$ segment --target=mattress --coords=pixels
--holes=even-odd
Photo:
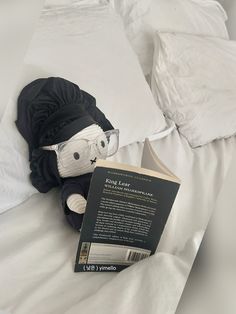
[[[153,147],[162,161],[180,178],[182,183],[159,245],[155,255],[132,266],[118,274],[110,273],[74,273],[73,269],[79,236],[66,222],[61,209],[58,191],[54,190],[46,194],[37,194],[33,196],[26,202],[0,216],[0,313],[15,313],[19,314],[38,313],[99,313],[103,314],[122,313],[141,313],[174,313],[210,214],[223,183],[235,148],[236,137],[216,141],[202,147],[193,150],[176,129],[170,134],[164,138],[152,142]],[[113,159],[118,161],[140,166],[143,143],[135,143],[121,149]]]

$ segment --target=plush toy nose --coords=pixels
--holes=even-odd
[[[97,158],[96,156],[94,159],[90,159],[91,165],[96,162]]]

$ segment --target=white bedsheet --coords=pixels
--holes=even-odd
[[[0,216],[0,311],[19,314],[38,313],[75,313],[128,314],[158,313],[165,314],[174,313],[202,235],[202,231],[205,227],[210,213],[222,184],[232,157],[236,141],[235,137],[214,142],[203,147],[192,150],[185,139],[179,135],[178,131],[174,130],[168,137],[154,141],[153,145],[159,156],[174,173],[183,181],[159,246],[157,254],[133,266],[118,274],[104,273],[74,273],[73,268],[79,235],[72,230],[65,221],[60,205],[59,195],[56,189],[45,195],[37,194],[25,203],[11,210]],[[140,164],[143,143],[136,143],[123,148],[115,159],[124,162],[136,165]]]

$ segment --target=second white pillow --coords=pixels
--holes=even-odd
[[[212,37],[204,37],[177,33],[160,33],[155,36],[156,47],[152,75],[152,90],[157,102],[168,117],[175,121],[178,126],[180,131],[188,140],[193,147],[200,146],[220,138],[228,137],[236,133],[236,89],[235,85],[236,79],[236,42]]]
[[[225,22],[228,19],[226,13],[221,5],[217,1],[207,0],[140,0],[136,1],[130,0],[114,0],[115,6],[117,10],[123,17],[127,34],[138,57],[145,75],[150,74],[152,67],[153,53],[154,49],[153,40],[153,35],[156,30],[160,31],[181,32],[190,34],[203,35],[224,38],[228,38],[228,34]]]

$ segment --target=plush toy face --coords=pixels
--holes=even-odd
[[[106,136],[102,129],[97,125],[94,124],[90,126],[77,133],[67,141],[60,146],[57,156],[57,164],[59,173],[61,177],[73,177],[81,175],[88,173],[93,172],[95,165],[97,159],[104,159],[107,157],[108,143]]]

